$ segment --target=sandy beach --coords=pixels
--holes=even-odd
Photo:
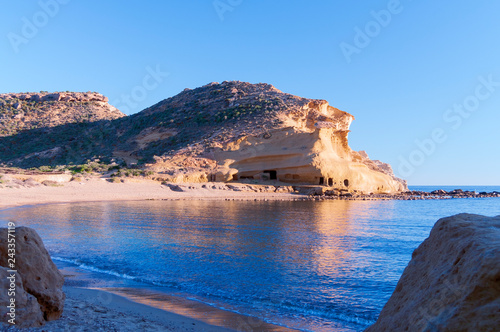
[[[59,320],[49,322],[39,328],[22,329],[22,331],[82,331],[175,331],[231,331],[231,330],[206,324],[200,321],[131,301],[124,297],[100,290],[71,287],[64,286],[63,289],[66,295],[63,315]],[[2,328],[2,331],[18,331],[15,327]]]
[[[46,186],[38,184],[31,187],[23,185],[4,185],[0,190],[0,209],[26,205],[79,202],[137,200],[188,199],[216,199],[220,200],[229,199],[261,200],[268,199],[293,200],[302,198],[305,196],[288,193],[265,192],[270,186],[260,186],[264,192],[243,191],[246,185],[234,185],[234,189],[229,189],[226,185],[219,183],[207,183],[179,184],[179,191],[173,190],[168,186],[156,181],[130,179],[123,183],[112,183],[103,178],[91,177],[80,182],[74,181]]]

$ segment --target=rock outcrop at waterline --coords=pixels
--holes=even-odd
[[[62,290],[64,278],[51,259],[41,239],[34,229],[26,227],[17,227],[13,233],[15,237],[15,259],[14,268],[17,272],[15,281],[16,285],[16,321],[16,326],[25,327],[41,326],[46,321],[51,321],[59,318],[63,311],[65,296]],[[0,228],[0,260],[2,283],[9,287],[10,281],[2,277],[7,273],[7,269],[13,269],[9,266],[8,245],[8,228]],[[5,291],[8,287],[2,287],[4,294],[0,298],[0,315],[6,318],[10,299]],[[3,319],[2,324],[7,322]]]
[[[462,214],[441,219],[434,226],[429,236],[414,252],[411,260],[400,279],[394,292],[382,311],[376,323],[364,331],[368,332],[391,331],[498,331],[500,319],[500,215],[494,218],[468,214]]]

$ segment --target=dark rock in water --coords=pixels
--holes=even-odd
[[[65,297],[62,289],[64,278],[51,259],[41,239],[34,229],[26,227],[16,227],[15,232],[16,245],[15,268],[21,277],[23,287],[26,292],[34,296],[37,300],[44,318],[47,321],[58,319],[62,315]],[[8,267],[8,228],[0,228],[0,266]]]
[[[445,195],[448,193],[444,190],[440,189],[439,190],[435,190],[431,192],[431,194],[438,195]]]
[[[435,224],[429,236],[414,252],[411,260],[400,279],[394,292],[382,311],[376,323],[365,330],[366,332],[385,331],[499,331],[500,313],[500,216],[494,218],[468,214],[462,214],[441,219]]]
[[[459,189],[454,189],[456,190],[453,190],[447,193],[450,195],[460,195],[464,193],[463,190]]]

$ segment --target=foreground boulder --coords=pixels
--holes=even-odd
[[[368,328],[364,332],[387,331],[498,331],[500,320],[500,216],[492,218],[478,215],[462,214],[441,219],[435,224],[429,236],[414,252],[411,260],[400,279],[394,292],[382,311],[376,323]]]
[[[38,303],[39,309],[45,321],[51,321],[59,318],[62,314],[65,296],[62,290],[64,278],[51,259],[41,239],[34,229],[24,227],[16,227],[15,232],[16,246],[15,267],[22,281],[22,288],[28,293],[35,297]],[[4,228],[0,228],[0,266],[8,267],[8,253],[7,249],[8,229]],[[16,319],[16,325],[21,322]],[[3,300],[0,305],[4,306]]]
[[[36,298],[24,290],[22,280],[18,273],[14,273],[8,272],[8,269],[0,266],[0,285],[2,285],[0,295],[0,314],[2,318],[2,322],[5,323],[14,317],[11,313],[11,309],[9,307],[11,298],[8,291],[11,287],[9,277],[15,274],[15,320],[15,325],[18,327],[32,327],[41,326],[44,324],[44,320],[42,312]]]

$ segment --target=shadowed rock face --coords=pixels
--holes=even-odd
[[[22,281],[22,286],[25,291],[33,296],[37,299],[43,318],[47,321],[58,319],[62,314],[65,296],[62,290],[64,279],[62,275],[52,261],[40,237],[33,229],[26,227],[17,227],[15,231],[16,246],[15,267]],[[8,229],[0,228],[0,266],[8,266],[8,253],[7,249]]]
[[[368,332],[391,331],[498,331],[500,319],[500,216],[492,218],[478,215],[462,214],[441,219],[435,224],[429,236],[414,252],[411,260],[400,279],[394,292],[382,311],[376,323],[364,331]]]
[[[43,314],[39,304],[34,296],[26,292],[23,286],[22,280],[18,273],[14,273],[15,277],[15,320],[16,326],[21,328],[42,326],[44,322]],[[0,283],[1,287],[0,298],[0,314],[2,318],[2,323],[6,323],[11,317],[6,315],[11,311],[8,307],[11,297],[9,297],[8,292],[10,288],[10,282],[7,278],[13,274],[7,271],[8,269],[0,266]]]

